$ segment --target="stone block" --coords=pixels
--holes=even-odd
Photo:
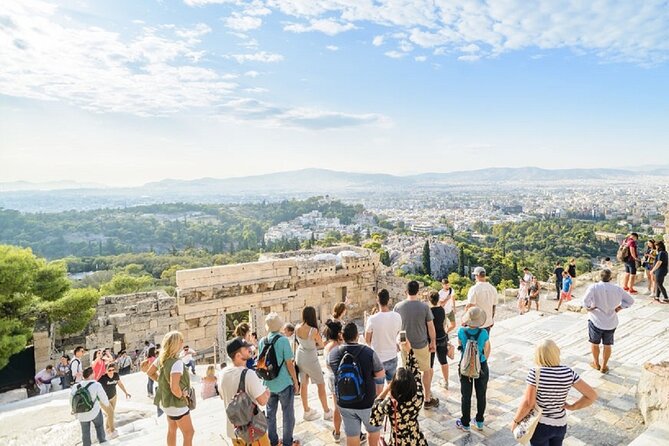
[[[191,340],[195,340],[200,339],[205,337],[205,328],[203,327],[198,327],[196,328],[192,328],[187,331],[184,335],[187,339]]]
[[[124,323],[126,319],[126,314],[124,313],[115,313],[117,314],[112,314],[108,316],[108,321],[113,325],[120,325]]]
[[[149,313],[153,312],[158,311],[158,304],[156,300],[152,299],[148,299],[138,302],[137,303],[137,313],[141,314],[144,313]]]
[[[166,296],[168,297],[162,297],[158,299],[158,309],[163,310],[169,310],[177,307],[177,299],[174,297]]]
[[[646,426],[656,422],[669,423],[669,361],[665,361],[657,364],[647,363],[643,366],[636,393],[636,401],[644,419]]]

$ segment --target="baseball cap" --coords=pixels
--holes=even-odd
[[[227,352],[230,357],[236,352],[240,349],[246,347],[251,347],[252,345],[244,340],[244,339],[240,337],[236,337],[227,344],[226,349]]]
[[[473,274],[477,276],[484,275],[486,275],[486,271],[483,267],[479,266],[474,269]]]

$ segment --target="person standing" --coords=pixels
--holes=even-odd
[[[94,373],[92,367],[87,367],[81,374],[82,378],[81,381],[76,383],[71,389],[71,401],[80,388],[85,388],[90,395],[90,399],[93,403],[92,408],[88,411],[74,414],[80,423],[82,434],[82,442],[83,446],[91,446],[91,430],[90,426],[93,422],[99,444],[106,443],[106,438],[103,423],[103,418],[101,408],[110,405],[107,396],[101,384],[94,380]]]
[[[562,289],[563,276],[564,268],[562,268],[561,263],[560,261],[557,261],[556,264],[554,271],[555,279],[555,285],[557,294],[556,295],[556,300],[560,300],[560,297]]]
[[[376,398],[381,392],[384,384],[385,372],[378,356],[371,348],[357,343],[359,335],[357,325],[351,321],[344,326],[343,335],[345,344],[332,349],[328,359],[331,369],[335,371],[335,377],[336,383],[342,379],[340,365],[346,355],[352,356],[362,379],[362,385],[359,389],[362,393],[356,401],[348,401],[341,397],[341,389],[337,389],[337,402],[343,420],[347,446],[359,446],[361,441],[361,425],[365,425],[368,435],[368,446],[378,446],[381,427],[373,425],[370,420],[372,407]]]
[[[486,397],[489,374],[488,361],[491,349],[488,331],[482,326],[486,320],[485,312],[480,307],[470,307],[463,316],[463,326],[458,330],[459,349],[461,353],[461,361],[463,360],[466,348],[467,342],[476,342],[480,360],[480,370],[478,379],[460,375],[461,393],[461,403],[462,417],[456,420],[456,427],[465,431],[470,431],[471,413],[471,399],[474,389],[476,393],[477,410],[475,421],[476,427],[481,431],[484,426],[484,415],[486,407]]]
[[[449,321],[449,325],[446,331],[447,333],[452,331],[456,326],[455,309],[456,311],[455,299],[456,295],[455,292],[451,286],[448,279],[444,278],[442,281],[442,288],[439,292],[439,303],[444,309],[446,317]]]
[[[223,369],[220,381],[220,396],[226,407],[230,404],[240,388],[240,379],[244,376],[244,391],[258,406],[264,406],[268,403],[270,396],[270,392],[263,384],[261,379],[251,370],[246,367],[248,359],[252,357],[251,344],[241,337],[237,337],[227,343],[226,350],[228,355],[231,359],[231,364]],[[261,437],[249,444],[242,440],[236,437],[234,426],[228,421],[226,416],[226,432],[231,441],[234,446],[270,446],[270,440],[266,431]]]
[[[409,341],[421,371],[425,395],[424,409],[431,409],[439,406],[439,399],[433,396],[431,390],[433,371],[430,365],[430,353],[436,351],[436,333],[432,313],[426,303],[418,300],[419,285],[417,281],[410,281],[407,285],[407,298],[394,307],[394,311],[400,314],[402,321],[402,330],[406,332],[406,337]],[[406,354],[402,353],[404,362]]]
[[[194,355],[196,355],[197,351],[190,349],[188,345],[185,345],[182,351],[179,356],[183,362],[185,366],[190,368],[193,375],[196,375]]]
[[[330,319],[326,321],[324,333],[326,339],[326,343],[323,349],[323,356],[325,360],[326,367],[325,374],[325,380],[332,398],[334,410],[333,422],[334,428],[332,432],[333,439],[339,443],[341,436],[341,425],[342,421],[341,414],[337,405],[337,400],[335,384],[335,373],[331,368],[328,360],[331,351],[343,343],[343,339],[342,332],[343,328],[341,322]]]
[[[611,270],[605,269],[600,272],[601,281],[592,285],[587,289],[583,301],[583,305],[588,311],[589,316],[588,329],[589,338],[593,360],[590,366],[606,374],[609,370],[608,363],[614,341],[614,334],[618,324],[618,318],[617,314],[621,309],[628,308],[634,303],[634,299],[626,292],[615,284],[610,283],[612,275]],[[603,344],[602,360],[600,363],[600,344]]]
[[[486,318],[485,322],[482,324],[481,328],[485,329],[489,334],[494,323],[495,312],[498,299],[498,293],[494,286],[487,282],[485,269],[479,266],[474,269],[474,274],[476,282],[468,291],[468,303],[464,309],[467,310],[474,306],[479,307],[483,312]]]
[[[396,371],[398,363],[397,338],[399,333],[402,328],[402,318],[400,314],[391,310],[389,306],[390,297],[389,292],[385,289],[381,289],[377,295],[377,300],[378,312],[368,318],[365,329],[365,342],[375,351],[382,363],[385,371],[385,379],[389,384]]]
[[[655,299],[659,301],[660,294],[662,294],[664,303],[669,303],[669,298],[664,283],[666,277],[669,269],[669,260],[665,244],[662,240],[656,243],[657,247],[657,257],[654,264],[652,272],[655,284]]]
[[[34,380],[36,385],[40,391],[40,395],[46,394],[50,392],[52,384],[51,385],[52,380],[56,377],[56,372],[53,367],[54,366],[50,364],[46,366],[46,368],[41,370],[34,376]]]
[[[127,354],[126,349],[119,352],[117,360],[118,370],[118,374],[122,376],[131,373],[132,362],[131,358]]]
[[[68,355],[64,354],[60,359],[59,363],[56,367],[56,374],[60,379],[61,389],[68,389],[72,382],[72,375],[70,369],[70,359]]]
[[[510,427],[512,432],[537,404],[542,410],[542,415],[530,441],[531,446],[561,446],[567,430],[567,415],[566,410],[574,411],[588,407],[597,399],[597,393],[571,368],[560,363],[560,350],[553,340],[543,340],[536,347],[534,360],[537,367],[530,370],[526,379],[527,386],[523,398]],[[582,397],[572,404],[567,403],[567,397],[572,387],[581,393]]]
[[[657,256],[658,251],[656,244],[654,240],[648,240],[646,250],[643,257],[642,265],[644,268],[647,281],[647,293],[650,295],[654,295],[656,291],[654,281],[654,275],[652,272]]]
[[[449,370],[448,361],[449,337],[445,328],[446,316],[444,308],[441,306],[439,293],[434,291],[430,293],[429,298],[431,305],[430,309],[433,315],[433,322],[435,327],[436,343],[436,351],[430,353],[430,366],[434,370],[435,355],[441,366],[445,389],[449,389]]]
[[[295,355],[295,362],[300,371],[300,394],[304,411],[304,421],[312,421],[318,419],[319,415],[318,411],[309,408],[308,397],[308,385],[310,380],[317,385],[318,394],[322,407],[324,420],[332,420],[333,414],[328,405],[323,372],[318,357],[318,353],[317,349],[324,346],[318,327],[318,323],[315,308],[311,306],[306,306],[302,311],[302,323],[297,326],[295,332],[298,344]]]
[[[114,422],[114,416],[117,399],[117,385],[124,392],[126,399],[130,399],[131,395],[127,391],[119,375],[116,371],[116,368],[113,363],[107,366],[107,371],[98,381],[102,386],[106,394],[109,401],[109,405],[103,408],[105,415],[105,431],[112,438],[118,437]]]
[[[96,382],[105,372],[106,370],[106,363],[103,357],[103,350],[96,350],[94,353],[93,360],[91,366],[93,369]]]
[[[623,245],[627,247],[628,251],[628,256],[624,259],[625,269],[625,274],[623,282],[623,290],[628,292],[633,295],[639,293],[634,288],[635,278],[637,271],[636,263],[638,259],[638,247],[637,243],[638,237],[637,233],[633,232],[624,240]]]
[[[573,284],[573,280],[567,271],[563,271],[562,292],[561,290],[558,306],[554,309],[558,312],[563,301],[571,301],[572,297]]]
[[[187,398],[185,393],[191,389],[189,370],[178,356],[183,347],[183,335],[177,331],[172,331],[165,334],[162,343],[162,349],[159,356],[149,367],[147,374],[150,378],[158,383],[156,399],[162,409],[167,416],[168,427],[167,436],[167,446],[176,446],[177,430],[182,432],[184,446],[192,446],[195,432],[192,423]]]
[[[83,373],[82,358],[85,352],[84,346],[77,346],[73,353],[74,357],[70,363],[70,370],[72,377],[72,381],[76,383],[83,381]]]
[[[268,433],[271,446],[277,446],[279,442],[277,427],[277,412],[280,403],[283,414],[282,446],[289,446],[300,445],[299,441],[293,439],[293,433],[295,424],[294,397],[300,390],[295,369],[293,352],[288,339],[280,334],[283,323],[278,313],[272,312],[266,316],[265,321],[268,335],[259,341],[260,356],[262,356],[266,345],[271,344],[276,356],[277,363],[280,367],[277,377],[271,380],[264,380],[264,385],[269,389],[270,393],[267,405]]]
[[[539,311],[540,291],[540,286],[536,277],[532,277],[532,279],[529,288],[529,298],[528,311],[530,311],[532,303],[535,302],[536,310]]]
[[[155,362],[156,358],[156,347],[154,346],[148,349],[147,353],[145,358],[140,365],[140,370],[147,373],[151,365]],[[155,382],[149,375],[147,383],[147,395],[150,399],[154,397],[154,390]]]

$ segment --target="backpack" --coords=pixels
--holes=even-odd
[[[364,347],[360,347],[358,351],[355,355],[346,350],[336,371],[335,387],[337,399],[337,403],[343,406],[362,402],[365,398],[365,386],[359,363],[357,360]],[[344,349],[343,345],[340,349]]]
[[[619,247],[617,252],[616,257],[618,261],[623,262],[627,261],[627,260],[630,255],[630,249],[627,243],[627,239],[625,239],[625,240]]]
[[[467,339],[463,354],[460,361],[459,368],[460,375],[466,377],[474,379],[478,379],[480,375],[481,367],[480,355],[478,345],[478,339],[481,332],[479,328],[479,332],[475,335],[471,335],[465,332]]]
[[[78,358],[74,358],[70,363],[65,374],[66,380],[70,383],[74,383],[75,379],[75,377],[73,373],[72,372],[72,365],[76,360],[81,366],[81,362]]]
[[[85,386],[78,384],[75,392],[72,397],[71,405],[72,407],[72,414],[83,413],[88,412],[94,408],[95,402],[92,397],[88,389],[93,383],[92,381]]]
[[[274,345],[281,336],[282,335],[276,335],[273,340],[269,343],[269,337],[265,337],[263,348],[259,356],[256,366],[255,372],[262,380],[270,381],[277,378],[281,369],[285,361],[280,364],[278,362]]]
[[[229,404],[226,409],[226,414],[229,421],[235,428],[235,435],[247,444],[251,444],[265,434],[268,426],[265,414],[259,409],[257,405],[245,391],[245,380],[248,369],[244,369],[241,374],[237,392]]]

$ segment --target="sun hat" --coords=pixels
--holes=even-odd
[[[276,332],[280,331],[283,326],[283,322],[280,316],[276,312],[272,312],[266,316],[265,321],[267,328],[269,332]]]
[[[470,328],[479,328],[485,323],[486,319],[486,312],[478,307],[472,307],[463,315],[462,322]]]

